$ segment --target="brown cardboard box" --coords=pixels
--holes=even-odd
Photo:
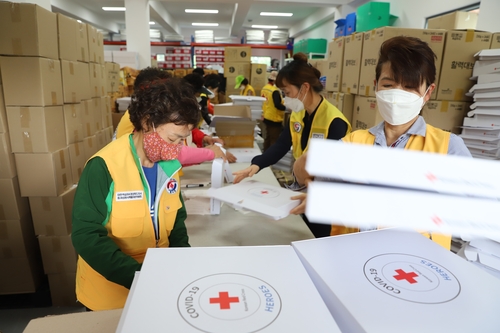
[[[0,2],[0,54],[5,55],[39,56],[54,59],[59,59],[58,50],[57,25],[56,14],[49,11],[37,5],[26,3],[22,3]]]
[[[96,62],[102,65],[104,65],[104,44],[103,42],[104,40],[102,32],[98,31],[97,30],[96,43],[96,47],[95,52],[96,58]]]
[[[68,148],[70,156],[71,172],[74,185],[77,184],[81,176],[84,167],[86,162],[86,157],[84,149],[83,141],[81,142],[76,142],[69,145],[68,144]]]
[[[112,126],[108,127],[105,127],[103,131],[105,135],[105,143],[108,144],[112,141],[113,137],[114,131]]]
[[[377,102],[375,97],[368,97],[356,95],[354,98],[354,105],[352,121],[351,125],[353,131],[359,129],[368,129],[378,124],[383,120],[377,108]]]
[[[102,126],[104,128],[113,126],[112,121],[112,117],[111,112],[112,114],[110,103],[110,97],[108,96],[105,96],[101,97],[101,106]]]
[[[97,43],[97,29],[91,25],[87,23],[87,38],[89,54],[89,62],[92,63],[98,63],[97,48],[98,48]]]
[[[77,37],[76,33],[78,25],[78,23],[76,20],[59,13],[57,13],[58,40],[59,52],[59,60],[78,61]]]
[[[81,111],[84,137],[88,137],[94,135],[97,130],[96,127],[96,123],[94,119],[94,115],[95,113],[93,109],[94,107],[93,99],[88,99],[90,100],[82,100],[80,105],[81,107]]]
[[[29,200],[33,222],[34,230],[36,235],[55,236],[66,236],[71,233],[72,218],[71,217],[74,197],[77,186],[75,185],[57,197],[30,197]]]
[[[15,177],[17,174],[14,155],[12,152],[9,133],[7,132],[5,133],[0,133],[0,179],[7,179]]]
[[[96,135],[95,135],[84,138],[83,143],[83,144],[85,159],[86,161],[90,159],[93,155],[99,151],[99,148],[97,140]]]
[[[352,121],[353,112],[354,104],[354,95],[350,94],[346,94],[337,92],[326,92],[325,97],[329,102],[340,110],[351,124]]]
[[[234,79],[237,75],[242,75],[246,78],[250,80],[251,69],[251,65],[250,62],[246,63],[240,62],[230,62],[226,60],[224,64],[224,76],[228,78],[227,83],[228,87],[230,84],[233,88],[235,84]],[[230,77],[234,78],[230,81]]]
[[[43,276],[43,270],[41,266],[40,253],[38,248],[34,248],[29,251],[27,256],[14,258],[5,258],[0,261],[0,294],[15,294],[32,293],[36,292],[41,284]]]
[[[77,255],[71,240],[71,235],[59,236],[46,236],[40,235],[38,238],[42,257],[44,272],[47,274],[70,273],[76,273],[76,267]]]
[[[344,93],[354,94],[358,94],[359,82],[359,76],[360,74],[364,35],[363,33],[355,33],[345,37],[345,42],[344,53],[342,86],[340,91]]]
[[[112,115],[113,129],[117,129],[116,128],[124,114],[126,113],[124,112],[113,112]]]
[[[58,151],[51,153],[16,153],[15,157],[21,192],[22,197],[37,196],[58,196],[70,188],[73,184],[69,159],[69,153],[67,147]]]
[[[94,114],[93,118],[95,123],[95,127],[96,131],[98,131],[102,130],[102,118],[103,118],[102,114],[102,110],[101,97],[97,97],[99,98],[92,98],[92,103],[93,105],[92,110]]]
[[[55,60],[37,57],[1,57],[0,61],[5,103],[6,106],[38,106],[59,105],[63,105],[62,82],[61,68],[59,60]]]
[[[65,104],[63,108],[64,116],[64,125],[66,136],[66,145],[82,141],[84,136],[83,125],[83,118],[81,112],[81,103],[77,104]]]
[[[102,72],[102,66],[99,64],[93,63],[89,63],[89,67],[90,87],[92,99],[94,97],[100,97],[104,95],[103,88],[104,86],[102,82],[103,75]]]
[[[491,33],[471,30],[465,31],[448,31],[447,34],[439,82],[437,89],[437,100],[462,101],[469,101],[473,99],[464,95],[475,83],[469,79],[472,76],[475,59],[474,54],[483,49],[488,49],[491,43]]]
[[[433,126],[452,133],[460,134],[462,129],[458,126],[462,126],[463,120],[469,110],[470,103],[459,101],[428,101],[423,108],[421,114],[427,123]]]
[[[250,84],[256,91],[256,95],[260,97],[260,90],[267,84],[268,80],[267,65],[263,64],[251,64]]]
[[[68,104],[73,103],[80,103],[81,100],[80,79],[78,76],[79,72],[77,67],[78,63],[74,61],[61,60],[61,67],[63,90],[63,99],[64,103]]]
[[[500,48],[500,32],[496,33],[495,32],[492,36],[492,40],[491,42],[490,49],[496,49]]]
[[[56,274],[48,274],[48,278],[51,298],[52,306],[81,307],[81,303],[78,303],[76,297],[76,273],[60,273]]]
[[[436,85],[439,85],[439,75],[441,66],[446,34],[446,30],[426,29],[407,29],[392,27],[382,27],[364,33],[364,37],[358,95],[367,96],[375,96],[374,92],[375,70],[378,60],[380,47],[384,41],[396,36],[409,36],[418,38],[428,43],[429,46],[437,56],[436,63]],[[431,95],[431,99],[436,99],[436,91]]]
[[[251,59],[251,47],[225,47],[224,53],[225,61],[226,62],[245,62],[250,63]]]
[[[105,96],[107,95],[106,90],[107,90],[106,85],[107,80],[106,75],[105,65],[104,64],[100,64],[100,81],[99,79],[100,85],[100,93],[99,97]]]
[[[321,76],[325,76],[328,70],[328,60],[326,59],[317,59],[316,62],[315,66],[320,72]]]
[[[77,62],[77,67],[79,82],[79,88],[81,100],[87,100],[92,98],[92,95],[90,81],[90,72],[89,63]]]
[[[88,41],[87,24],[78,22],[78,24],[76,28],[76,33],[77,45],[78,61],[87,62],[85,63],[89,62],[89,48]]]
[[[0,197],[0,220],[16,220],[20,219],[25,216],[29,216],[29,206],[28,199],[21,196],[18,177],[14,177],[9,179],[0,179],[0,193],[2,194]]]
[[[120,69],[120,65],[116,63],[112,62],[105,62],[106,78],[106,90],[108,93],[111,92],[117,92],[120,81],[119,82]]]
[[[99,130],[101,131],[97,131],[95,135],[96,138],[97,148],[98,151],[102,149],[106,144],[106,135],[103,130]]]
[[[342,76],[345,40],[344,36],[336,39],[328,44],[327,65],[326,74],[326,85],[325,87],[327,91],[340,91],[342,84]]]
[[[3,87],[0,83],[0,133],[4,133],[8,131],[7,118],[6,114],[6,110],[4,98],[3,93]]]
[[[31,107],[15,107],[9,106],[7,110],[9,129],[12,151],[15,153],[32,153],[53,152],[66,147],[66,135],[64,129],[64,123],[63,106]]]
[[[249,148],[253,147],[254,143],[254,129],[256,124],[255,121],[247,120],[241,121],[234,121],[229,120],[225,121],[218,121],[215,126],[217,135],[224,140],[226,147],[231,148]]]
[[[30,250],[38,246],[38,244],[34,233],[29,210],[22,218],[13,220],[0,220],[0,259],[17,258],[26,257],[29,253]]]
[[[251,119],[251,110],[249,106],[247,105],[214,105],[214,116],[224,116],[239,117]]]
[[[455,12],[431,18],[427,20],[427,29],[444,29],[448,30],[463,29],[476,29],[478,13],[473,12],[457,11]]]

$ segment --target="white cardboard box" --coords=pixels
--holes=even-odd
[[[366,333],[371,332],[398,333],[446,332],[463,333],[477,332],[488,333],[499,332],[500,318],[497,311],[500,307],[500,284],[498,280],[426,238],[415,232],[404,232],[393,229],[381,230],[291,243],[301,260],[337,322],[342,332]]]
[[[199,332],[238,333],[263,332],[323,332],[334,333],[340,331],[291,246],[274,246],[268,247],[170,248],[148,250],[137,284],[129,295],[126,307],[120,322],[118,333],[140,332]]]

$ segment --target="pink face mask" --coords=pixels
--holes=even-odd
[[[178,156],[182,147],[182,144],[174,144],[166,142],[156,131],[153,123],[154,132],[150,133],[144,135],[143,143],[143,147],[146,155],[148,159],[152,162],[157,162],[163,160],[170,160],[177,159]]]

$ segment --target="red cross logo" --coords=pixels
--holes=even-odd
[[[267,190],[263,190],[262,192],[261,190],[261,194],[268,194],[268,191]]]
[[[443,223],[442,219],[437,216],[434,216],[431,218],[434,223],[435,224],[439,226],[442,224],[443,224]]]
[[[438,179],[437,178],[434,174],[430,173],[429,172],[426,176],[426,177],[429,181],[434,182]]]
[[[416,273],[412,272],[407,273],[401,269],[398,269],[394,271],[399,274],[397,275],[392,276],[397,280],[407,280],[410,284],[417,283],[417,282],[414,278],[419,276]]]
[[[239,297],[229,297],[229,293],[227,292],[219,292],[219,298],[209,298],[210,304],[214,304],[218,303],[220,306],[220,310],[226,309],[230,309],[230,304],[233,303],[238,303],[239,301]]]

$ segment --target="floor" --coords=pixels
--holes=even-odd
[[[44,282],[36,293],[29,294],[9,295],[0,295],[0,333],[22,333],[31,319],[42,317],[50,315],[62,314],[85,311],[84,307],[58,307],[52,306],[49,289],[47,280]]]

